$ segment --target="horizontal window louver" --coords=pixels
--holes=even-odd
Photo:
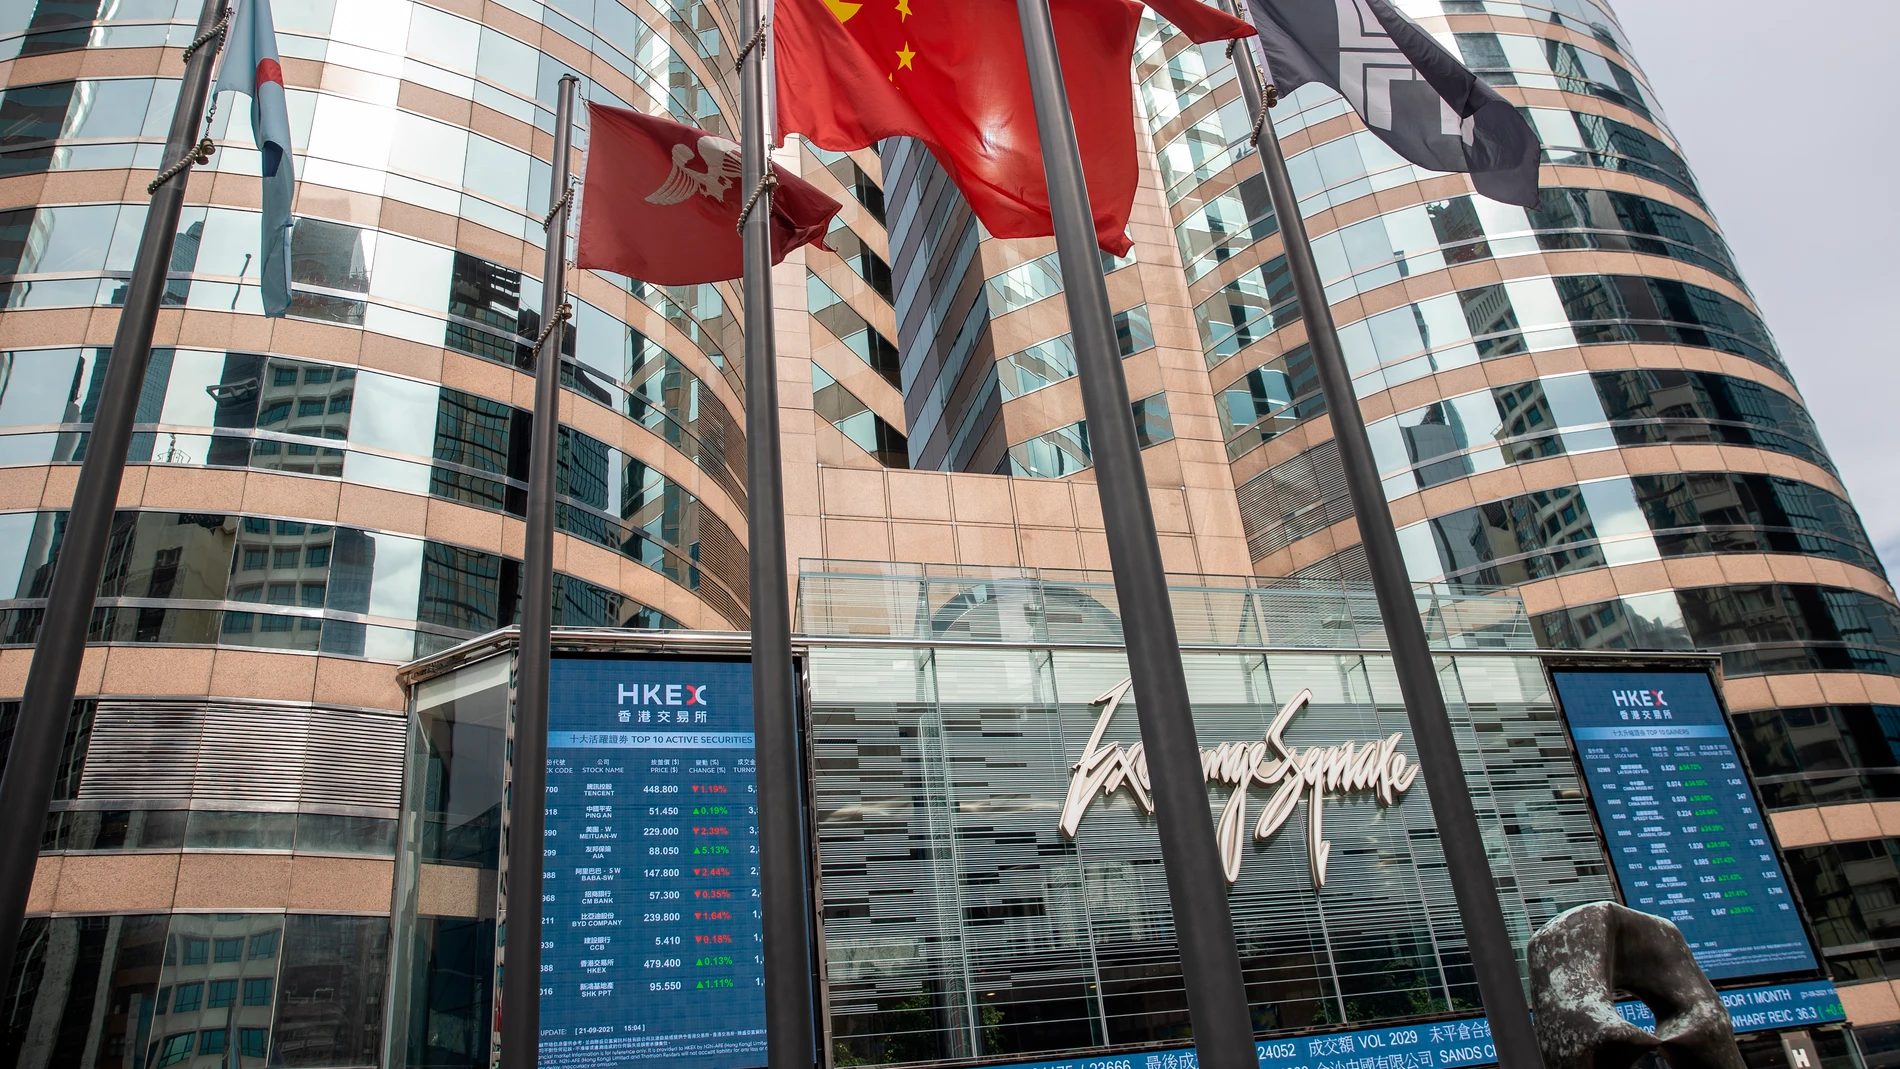
[[[252,803],[288,803],[397,809],[400,804],[405,722],[401,715],[323,708],[295,708],[227,703],[102,702],[98,704],[78,793],[79,800],[183,799]]]
[[[1337,446],[1329,440],[1246,481],[1238,490],[1239,509],[1252,560],[1258,560],[1279,549],[1352,516],[1352,507]]]
[[[1337,582],[1371,583],[1372,579],[1369,564],[1362,544],[1355,544],[1347,549],[1294,572],[1293,578]]]

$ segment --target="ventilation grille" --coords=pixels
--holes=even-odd
[[[105,702],[98,704],[78,794],[81,800],[184,799],[396,808],[400,807],[405,730],[403,716],[347,710],[211,703]]]
[[[1238,490],[1239,509],[1252,560],[1259,560],[1279,549],[1351,517],[1352,509],[1342,463],[1336,445],[1329,440],[1248,480]]]

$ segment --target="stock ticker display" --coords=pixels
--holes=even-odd
[[[749,1069],[766,1063],[751,671],[749,662],[615,657],[556,657],[552,666],[548,741],[540,1053],[543,1069],[627,1069],[665,1062],[670,1069]]]
[[[1814,970],[1817,965],[1807,934],[1708,676],[1696,671],[1615,672],[1558,670],[1553,676],[1625,901],[1632,908],[1670,919],[1681,929],[1702,968],[1715,981]]]

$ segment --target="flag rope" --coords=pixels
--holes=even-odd
[[[543,225],[544,232],[549,231],[557,215],[572,203],[575,194],[576,184],[570,183],[559,202],[552,207],[544,218]]]
[[[755,33],[739,51],[734,62],[734,71],[742,71],[744,62],[751,51],[762,43],[767,33],[771,21],[768,17],[761,20]]]
[[[204,121],[207,135],[182,156],[161,170],[147,186],[147,195],[154,195],[160,187],[195,164],[202,165],[208,163],[216,147],[208,134],[210,126],[216,114],[216,94],[213,92],[209,109]],[[220,40],[216,50],[222,49],[222,41],[232,17],[228,11],[216,24],[192,41],[183,51],[181,60],[188,62],[196,51],[214,39]]]
[[[1269,83],[1265,88],[1262,97],[1262,104],[1253,124],[1250,137],[1250,144],[1257,149],[1268,121],[1269,109],[1274,108],[1279,101],[1277,87]]]
[[[155,194],[159,188],[175,176],[196,164],[208,163],[212,154],[215,150],[215,144],[207,136],[183,156],[159,172],[155,178],[147,186],[148,195]]]
[[[182,53],[181,60],[188,61],[197,50],[216,37],[221,37],[226,33],[232,16],[228,13],[222,17],[218,23],[201,35],[187,46]]]
[[[743,232],[749,216],[762,196],[768,192],[777,188],[780,183],[775,170],[767,170],[761,181],[748,199],[739,216],[737,226],[738,231]]]
[[[573,317],[573,304],[564,302],[557,310],[556,314],[542,331],[533,348],[532,355],[537,358],[540,352],[547,343],[552,334],[566,321]]]

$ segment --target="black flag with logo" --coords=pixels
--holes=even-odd
[[[1311,81],[1340,91],[1373,133],[1410,162],[1431,170],[1471,172],[1477,192],[1498,201],[1535,209],[1539,202],[1537,179],[1541,149],[1535,133],[1514,107],[1417,25],[1384,0],[1249,0],[1273,81],[1282,96]]]

